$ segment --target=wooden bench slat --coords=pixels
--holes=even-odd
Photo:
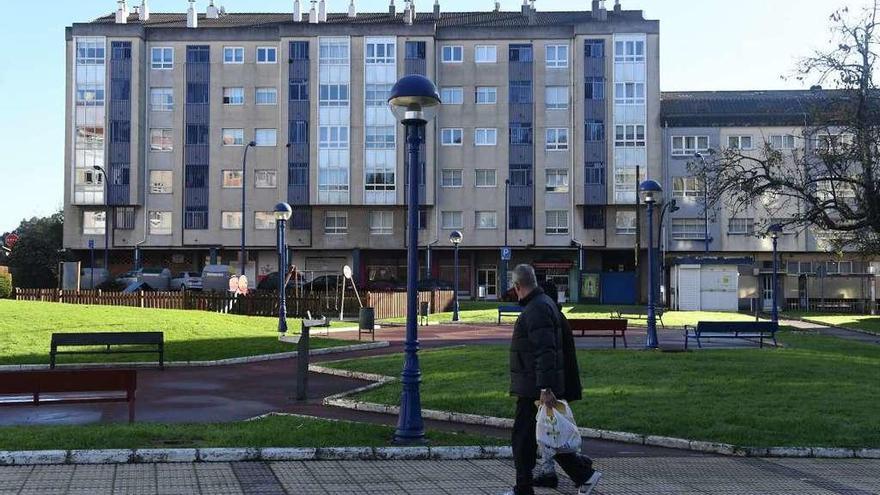
[[[628,347],[626,339],[626,333],[628,322],[626,319],[568,319],[569,325],[573,333],[581,331],[581,335],[575,337],[585,337],[589,338],[596,337],[611,337],[613,340],[613,348],[616,348],[616,340],[618,336],[622,338],[624,343],[624,348]],[[591,333],[588,336],[587,332]]]
[[[760,340],[759,346],[763,348],[763,340],[766,338],[771,338],[776,346],[776,339],[775,334],[778,330],[778,322],[772,322],[761,321],[751,322],[730,322],[708,321],[699,321],[695,327],[689,325],[685,326],[685,348],[687,351],[689,338],[697,341],[699,347],[701,348],[701,338],[741,338],[745,339],[756,338]]]
[[[151,332],[87,332],[53,333],[51,337],[50,352],[50,370],[55,368],[57,355],[62,354],[139,354],[154,353],[158,354],[160,368],[164,369],[164,332],[149,331]],[[106,347],[106,349],[96,350],[64,351],[58,349],[59,346],[68,347],[84,347],[97,346]],[[111,346],[123,346],[153,346],[153,348],[143,349],[111,349]]]

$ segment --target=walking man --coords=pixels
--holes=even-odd
[[[514,287],[522,312],[516,322],[513,333],[510,352],[511,395],[517,398],[512,441],[512,446],[516,471],[516,484],[513,490],[505,495],[534,495],[533,470],[536,464],[537,452],[536,430],[537,400],[551,408],[556,405],[557,397],[564,397],[566,380],[561,316],[554,301],[539,288],[533,268],[528,265],[518,265],[514,271]],[[574,457],[578,454],[570,453],[557,453],[556,459],[578,487],[580,494],[586,495],[591,493],[600,474]]]

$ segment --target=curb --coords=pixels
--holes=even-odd
[[[880,459],[880,448],[855,448],[803,447],[744,447],[731,444],[615,431],[583,427],[578,427],[582,437],[616,442],[674,449],[727,456],[747,457],[812,458],[837,458]],[[324,405],[362,411],[395,415],[399,414],[399,406],[381,404],[354,400],[347,397],[376,388],[397,380],[393,377],[314,366],[310,366],[310,371],[335,375],[366,380],[374,379],[374,383],[363,387],[324,398],[322,402]],[[422,409],[422,417],[426,419],[456,423],[513,429],[513,419],[436,410]]]
[[[294,358],[298,357],[296,351],[280,353],[202,361],[173,361],[164,363],[166,368],[203,367],[221,366],[252,363]],[[310,350],[309,355],[316,356],[376,349],[390,347],[390,342],[378,341],[351,345],[331,347]],[[60,364],[56,365],[56,369],[84,369],[125,367],[132,368],[145,368],[158,369],[158,364],[154,362],[122,362],[118,363],[86,363]],[[0,365],[0,371],[24,371],[49,370],[49,364],[24,364],[20,365]]]
[[[512,458],[511,447],[499,446],[415,446],[411,447],[343,447],[287,448],[272,447],[260,448],[142,449],[65,450],[29,451],[0,451],[0,466],[54,465],[69,464],[117,464],[221,462],[272,461],[377,460],[451,460],[506,459]]]

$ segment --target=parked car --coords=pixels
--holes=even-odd
[[[200,274],[195,272],[181,272],[171,279],[170,284],[171,289],[178,289],[183,291],[188,290],[202,290],[202,279]]]
[[[119,284],[125,287],[129,286],[140,281],[141,280],[142,270],[131,270],[120,275],[115,279]]]
[[[232,274],[230,266],[226,265],[206,265],[202,272],[202,291],[211,291],[224,292],[228,291],[229,285],[229,280]]]
[[[171,287],[170,283],[171,279],[171,271],[166,268],[154,267],[156,268],[145,268],[141,270],[140,280],[155,290],[160,291],[167,291]]]
[[[279,287],[279,277],[278,272],[271,272],[258,283],[257,288],[259,290],[276,291]],[[304,284],[303,279],[299,277],[296,282],[292,276],[291,279],[287,282],[286,291],[293,291],[296,287],[298,281],[301,288]]]

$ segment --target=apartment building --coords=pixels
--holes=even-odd
[[[121,1],[116,13],[67,28],[67,131],[65,167],[65,248],[86,261],[90,243],[101,250],[109,228],[110,271],[118,274],[135,264],[193,271],[214,262],[236,265],[243,229],[251,272],[258,278],[276,270],[274,204],[285,200],[295,209],[287,238],[294,265],[309,274],[338,273],[345,264],[353,266],[358,281],[405,280],[405,178],[402,129],[384,104],[392,84],[405,74],[422,74],[435,81],[443,101],[435,120],[427,126],[421,164],[420,262],[426,277],[453,280],[451,231],[462,231],[460,274],[462,292],[476,295],[483,285],[490,299],[499,295],[500,247],[508,244],[514,253],[510,265],[527,262],[564,289],[569,299],[635,303],[638,272],[645,273],[645,238],[636,204],[638,180],[662,177],[664,132],[660,126],[659,23],[634,10],[596,0],[579,11],[540,11],[528,3],[513,11],[443,12],[438,2],[430,12],[416,12],[409,1],[399,13],[392,0],[387,12],[358,13],[353,1],[343,13],[329,12],[323,0],[309,8],[293,0],[290,13],[230,13],[212,4],[199,13],[192,1],[187,13],[150,13],[147,1],[134,8]]]

